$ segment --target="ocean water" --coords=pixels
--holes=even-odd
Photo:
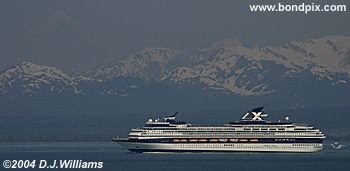
[[[1,164],[4,160],[47,160],[48,162],[56,160],[77,160],[103,162],[103,169],[86,169],[89,170],[111,170],[115,171],[132,170],[140,170],[144,171],[151,170],[164,170],[168,171],[177,170],[213,170],[217,171],[226,170],[235,170],[239,171],[244,170],[267,170],[271,171],[278,170],[305,170],[309,171],[316,170],[324,170],[335,171],[339,170],[350,171],[350,151],[349,144],[340,150],[333,150],[329,144],[325,144],[325,149],[317,153],[221,153],[156,153],[142,154],[129,152],[118,145],[114,143],[70,143],[0,143],[0,160]],[[81,169],[28,169],[31,170],[83,170]],[[6,169],[1,165],[0,170],[14,170],[12,169]]]

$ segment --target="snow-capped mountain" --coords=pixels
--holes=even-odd
[[[181,84],[188,83],[202,86],[206,88],[214,89],[242,95],[261,95],[274,92],[279,89],[278,85],[274,85],[293,77],[299,77],[309,72],[314,77],[306,79],[323,80],[327,80],[333,85],[344,84],[348,85],[350,78],[350,37],[329,36],[318,39],[311,39],[303,41],[294,41],[279,47],[249,47],[243,46],[238,40],[225,40],[214,44],[209,48],[200,51],[206,56],[206,61],[200,63],[192,67],[180,67],[175,69],[168,73],[161,76],[159,80],[166,81],[170,81]]]
[[[263,47],[259,46],[247,46],[236,40],[227,39],[214,43],[211,47],[199,50],[195,53],[190,54],[181,50],[164,48],[146,48],[122,60],[87,71],[73,76],[53,67],[42,66],[28,62],[16,65],[0,73],[0,94],[8,97],[42,95],[52,95],[71,94],[77,96],[83,95],[112,96],[128,96],[132,91],[142,92],[145,87],[152,88],[152,84],[176,87],[181,87],[189,85],[200,90],[211,90],[228,95],[253,96],[260,96],[277,94],[283,92],[292,92],[293,96],[298,97],[314,87],[319,87],[318,91],[333,90],[350,90],[350,37],[329,36],[318,39],[310,39],[302,41],[294,41],[282,46]]]
[[[1,73],[0,74],[0,95],[9,97],[22,96],[45,95],[59,95],[65,93],[81,94],[73,78],[69,76],[65,73],[57,68],[45,66],[38,65],[30,62],[23,62],[22,64],[16,65]]]
[[[137,53],[132,55],[121,61],[115,62],[109,65],[105,66],[101,66],[94,70],[88,72],[85,74],[95,79],[104,80],[110,80],[119,77],[131,77],[140,78],[146,80],[153,80],[159,76],[160,74],[165,73],[177,67],[182,66],[191,66],[192,58],[191,56],[185,54],[185,52],[180,50],[164,48],[146,48]]]

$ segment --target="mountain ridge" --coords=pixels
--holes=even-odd
[[[15,65],[7,70],[6,70],[0,74],[0,87],[1,95],[8,95],[12,98],[11,92],[12,94],[21,95],[17,93],[22,93],[22,95],[30,96],[40,93],[40,89],[46,89],[48,95],[59,95],[65,91],[69,91],[72,93],[78,94],[80,93],[77,88],[77,84],[74,82],[74,78],[71,77],[62,71],[54,67],[44,66],[35,64],[31,62],[23,62],[19,65]]]
[[[340,36],[328,36],[316,39],[309,39],[301,41],[293,41],[281,46],[246,46],[238,40],[227,39],[214,43],[209,47],[190,54],[182,50],[169,48],[146,48],[129,56],[124,60],[113,62],[108,65],[102,65],[94,69],[77,74],[68,74],[54,67],[41,66],[30,62],[24,62],[20,65],[16,65],[0,73],[0,94],[7,97],[45,95],[54,96],[64,94],[77,96],[90,95],[127,96],[129,91],[145,88],[147,84],[153,83],[165,86],[175,86],[189,85],[205,91],[211,90],[226,94],[242,96],[263,96],[285,91],[289,84],[292,90],[304,82],[316,86],[321,83],[334,89],[348,89],[350,81],[350,37]],[[13,82],[15,86],[11,86]]]

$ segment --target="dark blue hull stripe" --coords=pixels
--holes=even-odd
[[[243,151],[235,150],[237,151],[231,150],[233,151],[215,150],[163,150],[141,149],[128,149],[129,151],[134,152],[140,153],[155,152],[162,152],[167,153],[165,152],[172,153],[245,153],[249,152],[260,153],[292,153],[290,152],[300,153],[300,151]]]
[[[219,141],[215,142],[211,141],[207,141],[203,142],[199,141],[192,141],[192,142],[188,139],[187,138],[185,142],[180,140],[180,141],[175,142],[173,139],[156,139],[136,140],[131,139],[127,140],[122,140],[120,141],[129,142],[148,143],[189,143],[187,144],[194,143],[218,143],[241,143],[245,144],[250,143],[322,143],[323,141],[323,139],[317,138],[303,138],[287,139],[283,139],[267,138],[263,139],[261,138],[254,141],[248,140],[248,139],[245,141],[237,141],[237,142],[226,140],[228,141]],[[117,140],[112,140],[117,142],[119,141]]]

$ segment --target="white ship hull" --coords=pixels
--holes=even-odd
[[[299,144],[293,143],[150,143],[128,142],[117,142],[122,146],[131,151],[138,152],[316,152],[322,150],[323,147],[322,144],[317,143],[315,144],[306,143],[302,144],[298,143]]]
[[[166,117],[162,120],[156,119],[157,120],[150,119],[146,122],[145,126],[141,128],[132,129],[127,138],[114,138],[113,140],[131,151],[138,152],[286,152],[316,152],[322,150],[322,143],[325,136],[320,130],[306,124],[297,124],[286,121],[286,122],[277,121],[279,122],[266,121],[262,118],[268,115],[263,111],[263,107],[259,107],[245,113],[241,120],[227,123],[223,125],[209,126],[187,124],[184,122],[176,121],[176,114]]]

